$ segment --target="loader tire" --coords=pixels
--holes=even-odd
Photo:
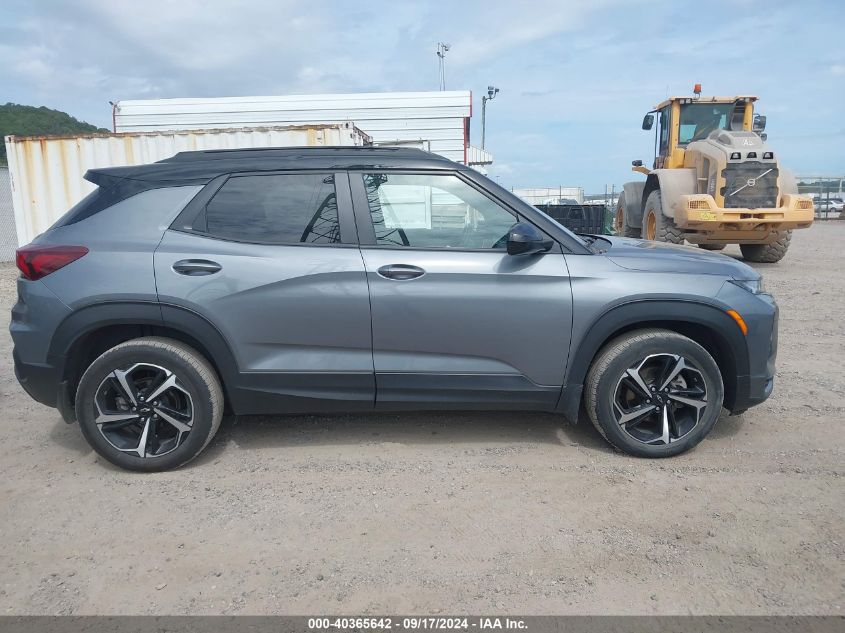
[[[637,228],[633,228],[628,225],[627,218],[627,209],[624,194],[620,194],[617,203],[616,212],[614,218],[614,235],[635,238],[640,238],[641,234],[641,230]]]
[[[780,233],[779,237],[776,241],[766,245],[756,244],[740,244],[740,248],[744,259],[751,262],[760,263],[774,263],[780,261],[785,255],[788,249],[791,239],[792,231],[788,230]]]
[[[658,189],[650,193],[646,201],[645,210],[643,220],[643,238],[654,241],[678,244],[684,244],[684,234],[682,230],[675,225],[674,220],[663,214],[662,199],[661,193]]]

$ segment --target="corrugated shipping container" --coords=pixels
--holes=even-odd
[[[469,119],[472,112],[472,96],[470,91],[441,91],[433,92],[335,94],[251,97],[163,99],[157,100],[126,100],[117,102],[114,107],[114,127],[117,132],[204,128],[224,128],[267,125],[305,124],[326,122],[353,121],[378,144],[412,141],[427,141],[431,151],[458,162],[467,163]]]
[[[564,200],[574,200],[579,204],[583,204],[584,200],[584,190],[580,187],[551,187],[549,188],[531,188],[513,189],[512,192],[516,195],[532,205],[543,204],[557,204]]]
[[[70,208],[96,187],[82,178],[89,168],[123,166],[150,163],[170,157],[181,151],[254,147],[315,146],[358,146],[370,143],[371,139],[351,122],[333,124],[233,129],[227,130],[199,130],[86,135],[80,136],[36,136],[24,137],[8,136],[5,140],[11,178],[17,240],[19,245],[26,244],[50,226]]]

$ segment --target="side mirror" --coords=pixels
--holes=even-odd
[[[509,229],[507,244],[507,251],[509,255],[529,255],[547,251],[552,248],[553,242],[532,225],[524,222],[518,222]]]
[[[764,131],[766,127],[766,123],[767,119],[765,115],[756,114],[753,118],[752,131],[759,133]]]
[[[642,130],[651,130],[653,126],[654,122],[654,115],[650,113],[645,115],[642,124]]]

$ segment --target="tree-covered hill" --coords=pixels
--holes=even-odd
[[[44,107],[38,107],[8,103],[0,106],[0,137],[11,135],[58,135],[103,132],[109,131],[78,120],[64,112]],[[6,151],[5,144],[0,141],[0,163],[5,164],[6,160]]]

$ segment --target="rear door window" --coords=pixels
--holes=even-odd
[[[311,174],[235,175],[227,180],[206,206],[201,230],[211,236],[223,239],[247,242],[278,244],[335,244],[340,242],[340,230],[334,174]]]

